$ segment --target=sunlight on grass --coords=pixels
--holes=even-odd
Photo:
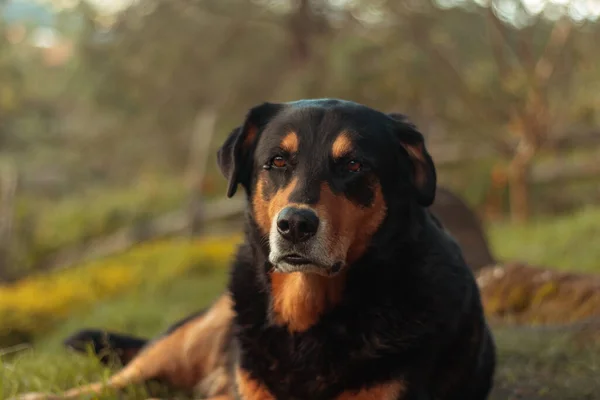
[[[39,337],[33,349],[21,350],[0,358],[0,398],[6,398],[18,392],[30,391],[57,392],[66,388],[106,378],[111,371],[102,366],[93,358],[72,354],[62,349],[62,340],[76,331],[85,328],[100,328],[145,337],[154,337],[178,320],[209,305],[222,291],[226,285],[227,270],[223,268],[209,269],[204,270],[191,268],[179,274],[178,279],[143,284],[133,290],[113,298],[100,301],[85,311],[74,312],[54,329]],[[137,386],[129,389],[126,399],[143,399],[149,397],[144,388]],[[103,399],[117,399],[114,394],[108,393]]]
[[[510,224],[493,224],[487,229],[494,253],[501,260],[519,260],[538,265],[576,271],[591,272],[600,272],[600,209],[595,208],[581,210],[569,215],[550,218],[540,219],[523,226],[517,226]]]
[[[73,313],[84,310],[102,300],[142,288],[151,289],[169,282],[191,271],[198,273],[218,269],[225,269],[227,262],[240,238],[236,235],[193,240],[179,239],[151,242],[136,247],[125,253],[88,263],[79,267],[44,275],[33,276],[11,285],[0,286],[0,345],[10,345],[44,333]]]

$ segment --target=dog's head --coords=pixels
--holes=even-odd
[[[223,174],[229,179],[228,197],[234,196],[239,183],[243,186],[250,201],[251,215],[264,238],[268,240],[269,260],[276,272],[304,272],[332,276],[364,255],[372,238],[393,208],[431,205],[435,197],[436,179],[435,167],[425,147],[423,136],[399,114],[386,114],[356,103],[338,100],[322,99],[278,104],[266,103],[250,109],[242,126],[233,131],[218,152],[218,162]]]

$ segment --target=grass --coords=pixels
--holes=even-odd
[[[224,288],[227,276],[225,270],[220,268],[211,270],[188,270],[175,281],[168,281],[161,285],[144,284],[127,294],[100,302],[94,307],[84,312],[74,313],[57,328],[41,339],[37,341],[34,348],[18,351],[14,354],[8,354],[0,359],[0,399],[8,398],[19,392],[30,391],[57,392],[84,383],[106,378],[111,370],[102,366],[93,358],[70,353],[62,349],[61,342],[66,336],[81,328],[90,327],[99,327],[146,337],[150,337],[158,334],[179,319],[209,304]],[[148,395],[143,387],[135,387],[130,390],[128,398],[134,399],[143,398]],[[117,398],[112,394],[108,394],[105,398]]]
[[[567,331],[553,332],[531,329],[526,327],[518,328],[498,327],[493,330],[499,353],[495,390],[490,400],[524,399],[531,400],[551,399],[556,400],[585,400],[600,399],[600,342],[587,339],[578,341],[576,333]]]
[[[93,185],[60,198],[47,198],[38,194],[22,192],[17,199],[15,230],[15,239],[12,247],[14,262],[22,272],[39,266],[47,258],[59,250],[74,246],[79,246],[90,240],[111,234],[125,227],[144,222],[181,208],[189,194],[183,180],[172,177],[149,175],[140,176],[128,186],[109,187],[105,185]],[[203,193],[207,201],[218,195],[223,196],[225,180],[215,181],[214,177],[208,175],[204,182]]]
[[[175,209],[182,203],[186,193],[183,183],[177,180],[152,177],[143,177],[128,187],[124,188],[91,187],[86,190],[58,199],[50,199],[37,195],[21,194],[17,200],[16,238],[13,248],[13,255],[21,270],[32,268],[54,252],[63,248],[81,244],[93,238],[110,234],[120,229]]]
[[[0,399],[8,398],[16,393],[28,391],[59,392],[67,388],[107,377],[111,371],[97,363],[94,358],[68,353],[60,347],[61,339],[79,329],[89,327],[100,327],[148,337],[158,334],[176,320],[209,304],[224,287],[227,275],[223,269],[196,271],[191,269],[177,279],[158,286],[144,285],[131,292],[115,298],[103,301],[87,312],[75,313],[56,329],[37,342],[34,349],[23,350],[12,355],[5,355],[0,366]],[[499,363],[495,390],[491,400],[521,399],[543,399],[570,400],[598,399],[600,391],[600,349],[590,344],[577,345],[568,334],[551,334],[541,331],[511,328],[494,328],[499,352]],[[128,388],[125,398],[133,400],[146,398],[149,394],[147,388],[140,386]],[[118,399],[114,393],[107,393],[102,399]],[[526,397],[515,397],[519,392]]]
[[[501,260],[519,260],[534,264],[552,267],[566,270],[586,272],[600,272],[600,208],[586,208],[570,214],[556,217],[541,218],[522,226],[517,226],[507,223],[497,223],[489,226],[488,233],[494,254]]]
[[[136,248],[129,252],[82,266],[74,272],[58,272],[54,275],[24,282],[19,290],[0,287],[0,319],[5,327],[9,316],[16,315],[6,304],[22,304],[21,315],[29,315],[26,321],[44,322],[40,315],[54,316],[44,330],[32,332],[36,339],[34,347],[25,349],[16,347],[0,350],[0,400],[25,391],[57,392],[80,384],[105,378],[110,374],[110,370],[98,364],[94,358],[68,353],[61,346],[62,339],[80,328],[97,327],[148,337],[154,336],[179,319],[207,305],[224,287],[226,280],[226,261],[235,239],[213,238],[201,243],[178,240],[150,243]],[[494,327],[494,331],[499,353],[495,390],[490,400],[522,399],[537,400],[575,400],[600,399],[600,341],[580,340],[570,331],[555,332],[525,328]],[[600,271],[600,247],[596,244],[600,234],[600,209],[586,209],[568,216],[536,221],[527,226],[517,227],[507,224],[494,224],[489,230],[493,249],[501,259],[521,259],[532,263],[583,271]],[[97,282],[97,277],[112,270],[114,274],[110,281],[125,283],[112,290],[100,291],[86,298],[80,288],[89,288],[89,281]],[[125,398],[135,400],[148,397],[147,387],[136,386],[128,390]],[[66,308],[60,314],[52,311],[57,303]],[[39,307],[46,306],[46,314],[39,314]],[[116,399],[114,392],[101,398]],[[55,294],[51,288],[61,288]]]
[[[34,339],[40,336],[46,336],[47,332],[75,313],[87,310],[99,304],[104,300],[129,292],[134,288],[150,288],[160,286],[177,279],[191,271],[206,273],[215,269],[223,270],[239,238],[236,234],[224,237],[218,236],[196,240],[188,240],[184,238],[160,241],[147,242],[121,254],[84,264],[76,268],[31,277],[7,286],[0,286],[0,347]]]

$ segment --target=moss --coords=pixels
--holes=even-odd
[[[486,314],[492,316],[500,314],[502,311],[502,302],[499,296],[491,296],[484,301],[484,307]]]
[[[525,287],[521,286],[514,286],[509,292],[507,298],[507,309],[514,312],[521,312],[525,310],[529,305],[531,300],[529,291]]]
[[[558,293],[558,289],[559,287],[557,283],[553,281],[548,281],[536,290],[531,301],[532,306],[537,306],[541,305],[544,301]]]

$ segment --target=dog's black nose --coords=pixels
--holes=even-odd
[[[278,231],[285,239],[294,243],[304,242],[316,234],[319,224],[319,219],[315,212],[308,209],[301,208],[285,207],[279,214],[277,220],[277,225]]]

